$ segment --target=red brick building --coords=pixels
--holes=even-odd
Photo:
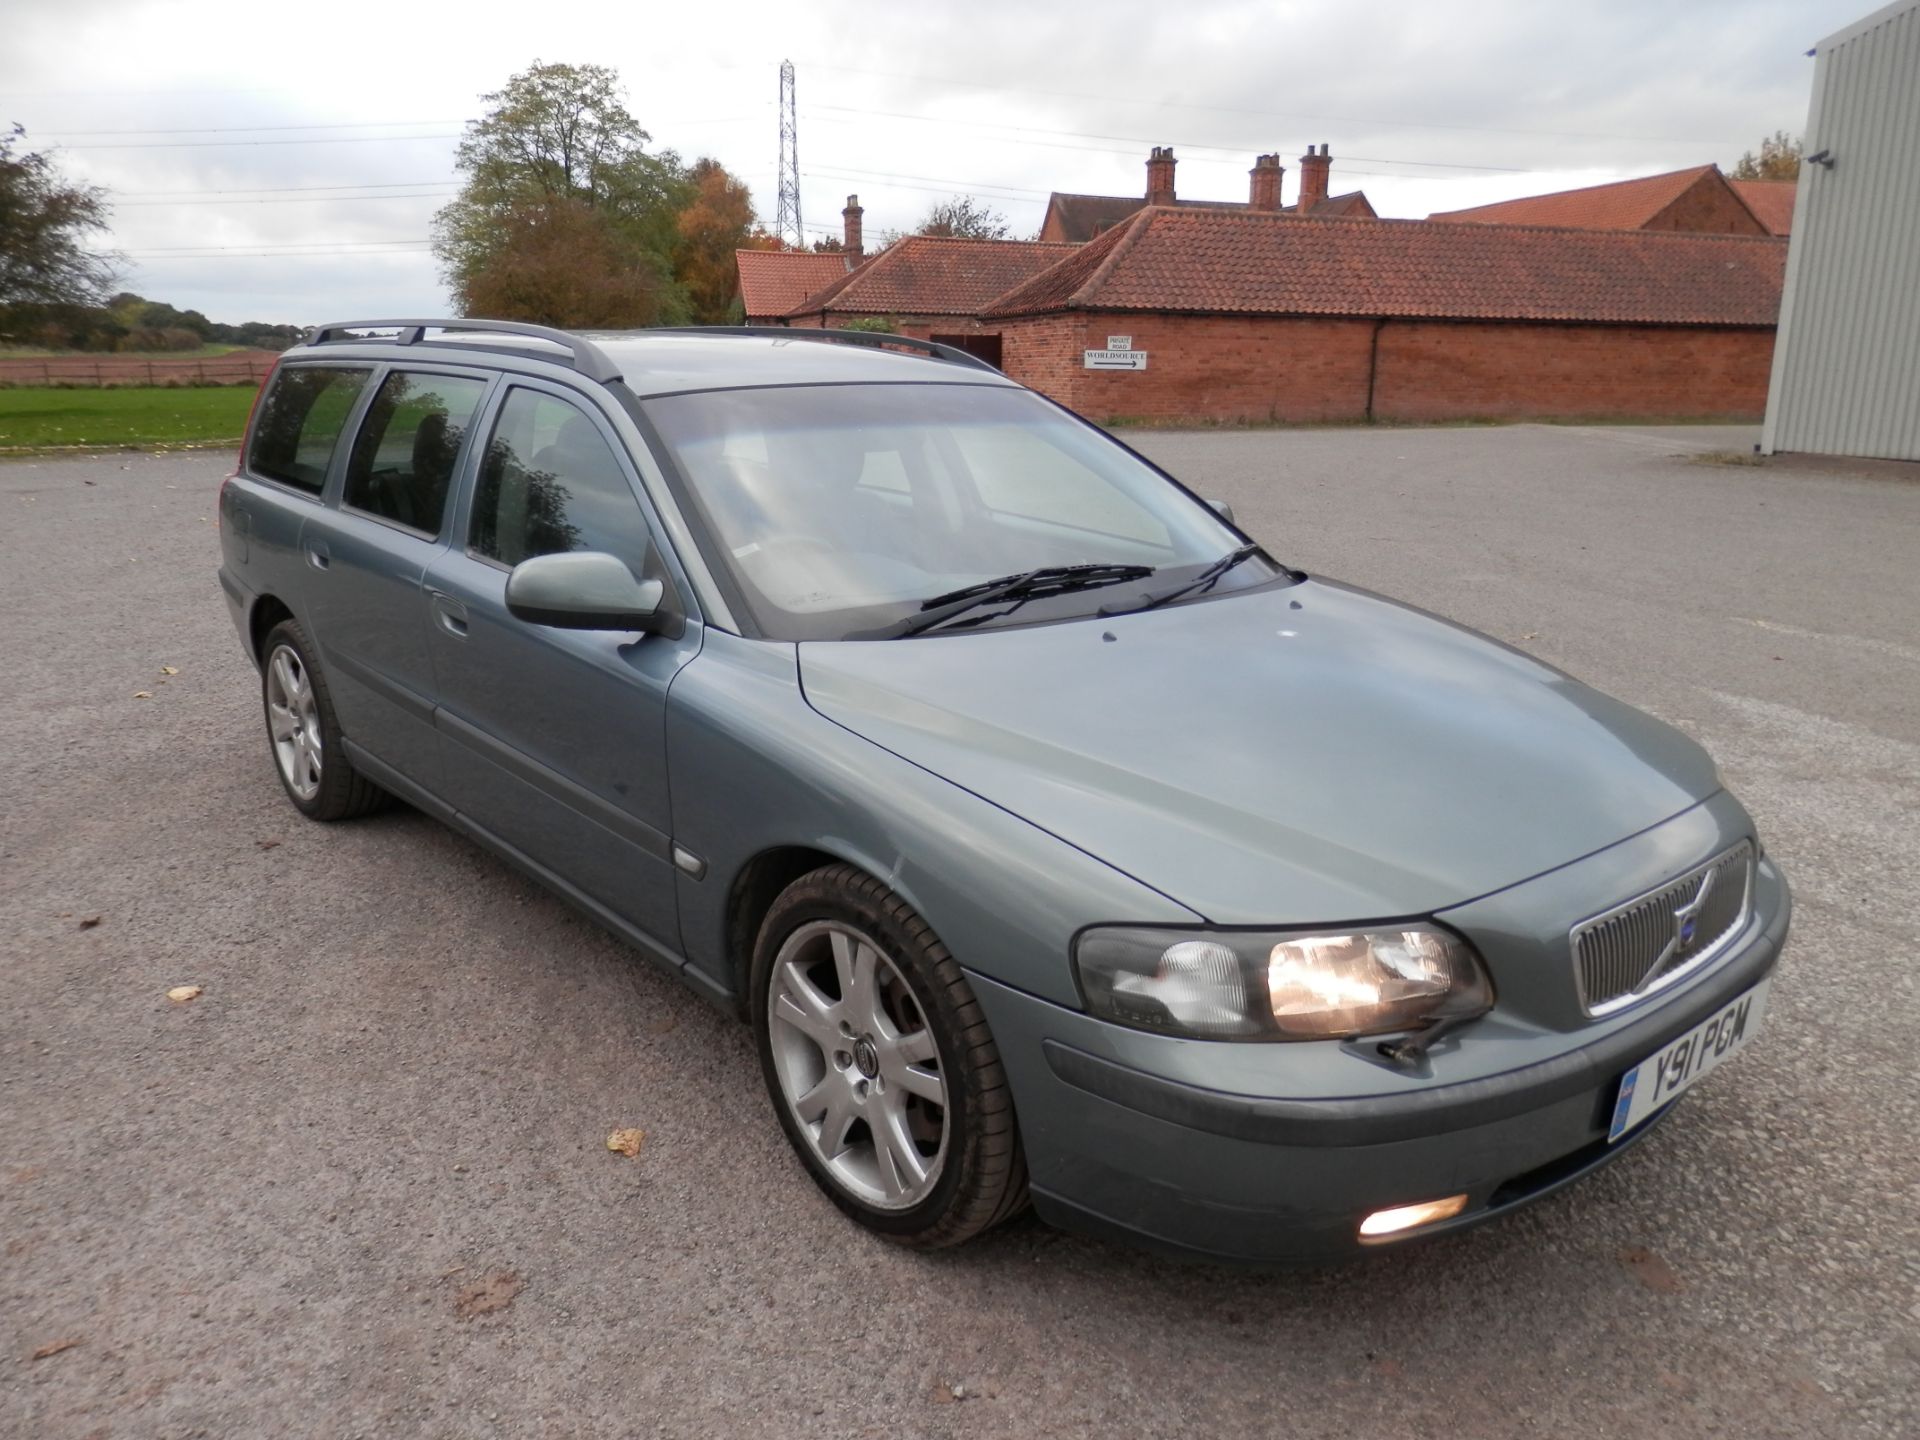
[[[1148,205],[1240,209],[1271,212],[1280,211],[1284,171],[1277,154],[1259,155],[1249,175],[1249,194],[1246,202],[1181,199],[1176,195],[1175,174],[1177,163],[1172,147],[1155,147],[1148,157],[1145,194],[1137,198],[1053,192],[1038,237],[1041,241],[1080,243],[1093,239]],[[1373,218],[1375,214],[1363,191],[1356,191],[1337,196],[1329,196],[1331,160],[1327,145],[1311,146],[1300,160],[1300,185],[1291,212],[1325,218]]]
[[[838,329],[855,319],[885,320],[901,334],[959,345],[997,365],[1002,362],[998,327],[984,326],[978,317],[997,299],[1074,251],[1075,246],[1028,241],[993,241],[909,235],[793,306],[778,323]]]
[[[1431,220],[1485,224],[1558,226],[1592,229],[1666,231],[1744,235],[1786,234],[1758,216],[1739,185],[1753,182],[1729,182],[1714,164],[1684,170],[1434,214]],[[1778,201],[1769,195],[1764,200],[1771,214],[1777,211]],[[1790,228],[1791,198],[1787,199],[1786,226]]]
[[[779,251],[744,249],[735,251],[740,293],[747,325],[782,324],[782,318],[805,297],[844,278],[858,260],[844,252]]]
[[[1150,206],[998,299],[981,317],[1003,336],[1004,369],[1092,418],[1214,422],[1417,421],[1505,418],[1757,418],[1764,408],[1786,246],[1775,238],[1379,220],[1304,219],[1288,213]],[[1121,335],[1142,369],[1088,368]]]

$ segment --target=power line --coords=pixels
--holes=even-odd
[[[446,191],[457,187],[450,185],[441,190],[369,195],[332,195],[247,199],[194,199],[115,201],[110,202],[115,210],[128,208],[197,206],[278,205],[305,203],[331,204],[364,201],[386,201],[422,198],[445,200],[450,198]]]
[[[456,181],[430,180],[419,182],[401,182],[315,186],[267,187],[246,187],[230,190],[130,191],[121,191],[115,193],[147,197],[218,195],[251,195],[349,189],[359,190],[406,189],[458,185]]]
[[[463,124],[463,119],[456,117],[447,119],[383,122],[351,122],[254,126],[206,126],[79,131],[59,130],[35,132],[36,136],[47,137],[76,136],[83,137],[106,136],[232,133],[258,133],[303,130],[406,128],[428,125]]]
[[[222,261],[245,258],[274,258],[282,260],[295,259],[346,257],[375,258],[386,256],[404,257],[429,253],[427,246],[414,250],[368,251],[335,251],[327,250],[291,255],[279,252],[233,251],[215,254],[185,255],[172,254],[150,257],[134,254],[126,257],[143,265],[160,264],[207,259],[218,259]]]
[[[400,143],[461,137],[459,131],[421,135],[396,135],[341,137],[332,136],[302,139],[232,141],[135,142],[73,145],[60,145],[61,150],[120,150],[142,148],[212,148],[250,146],[276,146],[351,143]]]
[[[145,250],[122,252],[131,255],[154,255],[195,251],[221,252],[247,250],[258,252],[301,250],[324,246],[331,249],[395,246],[424,246],[432,243],[426,237],[408,237],[382,240],[297,242],[282,244],[267,244],[256,242],[248,245],[222,246],[206,243],[195,245],[164,247],[150,247]]]
[[[926,116],[848,106],[824,105],[815,109],[933,124],[953,125],[982,129],[1018,129],[1028,134],[1053,135],[1077,139],[1120,141],[1143,145],[1163,143],[1150,137],[1011,126],[952,117]],[[1402,164],[1423,167],[1509,173],[1531,173],[1527,167],[1492,166],[1455,162],[1439,162],[1354,156],[1345,158],[1372,163]],[[1212,150],[1235,156],[1245,153],[1238,147],[1175,141],[1177,147],[1192,150]],[[1044,143],[1023,140],[1014,136],[995,137],[1017,143]],[[1099,148],[1074,146],[1062,148]]]
[[[1335,125],[1444,130],[1488,134],[1720,146],[1742,143],[1728,140],[1508,127],[1475,126],[1455,123],[1279,111],[1166,100],[1149,99],[1130,94],[1123,101],[1129,108],[1150,107],[1209,111]],[[1114,95],[1006,86],[967,80],[813,62],[820,69],[903,80],[921,84],[940,84],[1003,93],[1113,102]]]

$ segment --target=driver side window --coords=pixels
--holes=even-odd
[[[637,576],[644,573],[651,541],[646,522],[616,455],[593,418],[571,402],[532,389],[514,388],[501,407],[484,456],[474,501],[468,548],[475,554],[511,567],[530,557],[568,551],[596,551],[617,555]]]

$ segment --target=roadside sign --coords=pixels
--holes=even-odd
[[[1124,370],[1143,371],[1147,368],[1148,352],[1109,348],[1104,350],[1089,349],[1084,351],[1083,367],[1090,370]]]
[[[1109,335],[1107,339],[1107,349],[1113,351],[1130,351],[1132,347],[1132,337],[1128,335]]]

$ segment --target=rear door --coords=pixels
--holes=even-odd
[[[433,559],[426,580],[447,792],[456,809],[671,951],[678,949],[664,727],[667,691],[675,674],[699,649],[699,625],[682,619],[669,635],[567,630],[529,624],[508,613],[504,598],[508,573],[521,560],[565,550],[615,554],[639,577],[660,579],[677,614],[682,593],[664,561],[657,525],[642,501],[638,478],[610,424],[590,400],[561,386],[515,378],[496,397],[455,542]]]
[[[432,793],[441,793],[440,752],[432,715],[435,685],[427,645],[428,614],[422,583],[428,566],[446,544],[451,500],[473,422],[490,385],[486,371],[394,366],[378,377],[342,468],[334,505],[309,517],[300,542],[313,629],[342,730],[350,741]]]
[[[223,559],[238,569],[238,578],[250,593],[279,596],[311,631],[309,569],[301,557],[299,541],[306,522],[319,513],[337,453],[375,373],[375,365],[285,363],[278,367],[260,400],[240,472],[222,492]]]

